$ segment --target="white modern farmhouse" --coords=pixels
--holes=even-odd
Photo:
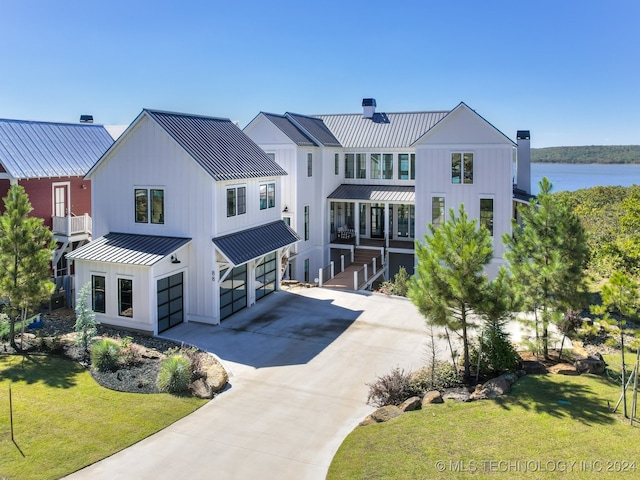
[[[92,308],[101,322],[156,334],[186,320],[214,324],[278,289],[282,272],[286,269],[289,250],[300,238],[281,218],[281,177],[288,174],[229,120],[216,118],[148,110],[144,110],[85,176],[92,181],[93,233],[95,240],[68,255],[75,263],[76,293],[86,284],[91,284]]]
[[[341,263],[368,264],[368,271],[358,273],[346,284],[355,289],[365,287],[382,275],[393,276],[403,265],[411,275],[414,270],[414,241],[422,241],[430,223],[436,226],[446,220],[450,207],[457,211],[462,202],[470,218],[476,218],[490,230],[494,240],[494,259],[487,270],[493,276],[503,261],[502,234],[510,232],[515,201],[527,200],[530,192],[529,167],[529,135],[527,131],[518,131],[518,146],[463,102],[450,111],[395,113],[376,112],[376,99],[365,98],[362,113],[308,116],[289,113],[282,115],[259,113],[243,131],[290,174],[283,180],[282,217],[302,237],[291,259],[289,276],[306,281],[323,280],[329,276],[327,267],[332,261],[337,271]],[[517,176],[519,182],[514,186],[516,156],[519,160]],[[370,262],[376,257],[377,265]],[[517,200],[514,191],[520,192]]]

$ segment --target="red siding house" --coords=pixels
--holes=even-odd
[[[0,119],[0,199],[5,197],[11,185],[18,184],[24,187],[33,207],[31,215],[42,218],[44,222],[52,231],[58,243],[52,262],[54,278],[69,274],[65,254],[91,240],[92,225],[91,218],[91,182],[83,179],[84,175],[113,143],[113,139],[103,126],[90,124],[71,124]],[[0,201],[0,212],[4,211],[4,203]]]

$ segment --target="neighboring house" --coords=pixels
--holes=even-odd
[[[502,233],[510,233],[515,200],[525,200],[530,192],[529,177],[529,134],[523,130],[517,133],[522,139],[518,177],[518,198],[514,198],[514,176],[517,145],[463,102],[450,111],[395,113],[376,113],[376,99],[363,99],[363,113],[307,116],[288,113],[281,115],[261,113],[245,127],[244,132],[291,174],[283,182],[283,216],[304,240],[298,244],[290,274],[292,278],[307,281],[326,276],[327,266],[332,261],[338,266],[344,253],[354,261],[359,257],[368,262],[365,250],[381,256],[387,266],[383,274],[392,277],[403,265],[411,275],[415,266],[414,244],[428,233],[428,224],[439,225],[447,219],[450,207],[457,211],[462,202],[470,217],[479,219],[493,236],[494,258],[487,270],[493,276],[503,261]],[[357,288],[366,286],[376,279],[370,274]]]
[[[288,174],[228,119],[223,119],[150,110],[144,110],[85,176],[93,183],[92,198],[95,240],[70,254],[74,262],[77,290],[87,283],[91,285],[92,306],[100,322],[156,334],[185,321],[217,324],[226,317],[252,304],[279,288],[282,273],[287,267],[289,250],[300,238],[281,219],[281,177]]]
[[[112,144],[114,140],[103,126],[90,124],[71,124],[0,119],[0,198],[5,197],[11,185],[18,184],[24,187],[33,208],[32,215],[43,219],[45,225],[51,229],[58,244],[52,260],[53,277],[61,277],[70,274],[64,254],[72,251],[90,240],[92,233],[91,204],[91,182],[83,178],[86,173]],[[2,202],[0,210],[5,210]]]

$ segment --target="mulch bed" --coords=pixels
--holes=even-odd
[[[40,315],[44,325],[35,331],[27,329],[23,340],[22,353],[31,354],[50,354],[63,356],[78,362],[90,370],[91,374],[98,383],[107,388],[118,391],[136,393],[159,393],[156,383],[161,361],[166,355],[169,350],[182,347],[178,343],[141,334],[101,325],[97,326],[97,337],[117,339],[131,338],[133,343],[139,351],[138,361],[130,365],[122,365],[114,372],[100,372],[90,367],[90,355],[76,344],[76,335],[74,331],[75,319],[75,312],[71,309],[63,309]],[[14,350],[8,342],[1,342],[0,347],[0,354],[14,354],[21,353]],[[16,343],[20,346],[20,332],[17,331]],[[205,351],[201,354],[207,355]]]

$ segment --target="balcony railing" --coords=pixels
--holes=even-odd
[[[69,215],[71,216],[61,217],[53,216],[52,229],[54,234],[66,236],[70,236],[78,234],[91,234],[92,226],[92,220],[89,214],[85,214],[78,216]]]

